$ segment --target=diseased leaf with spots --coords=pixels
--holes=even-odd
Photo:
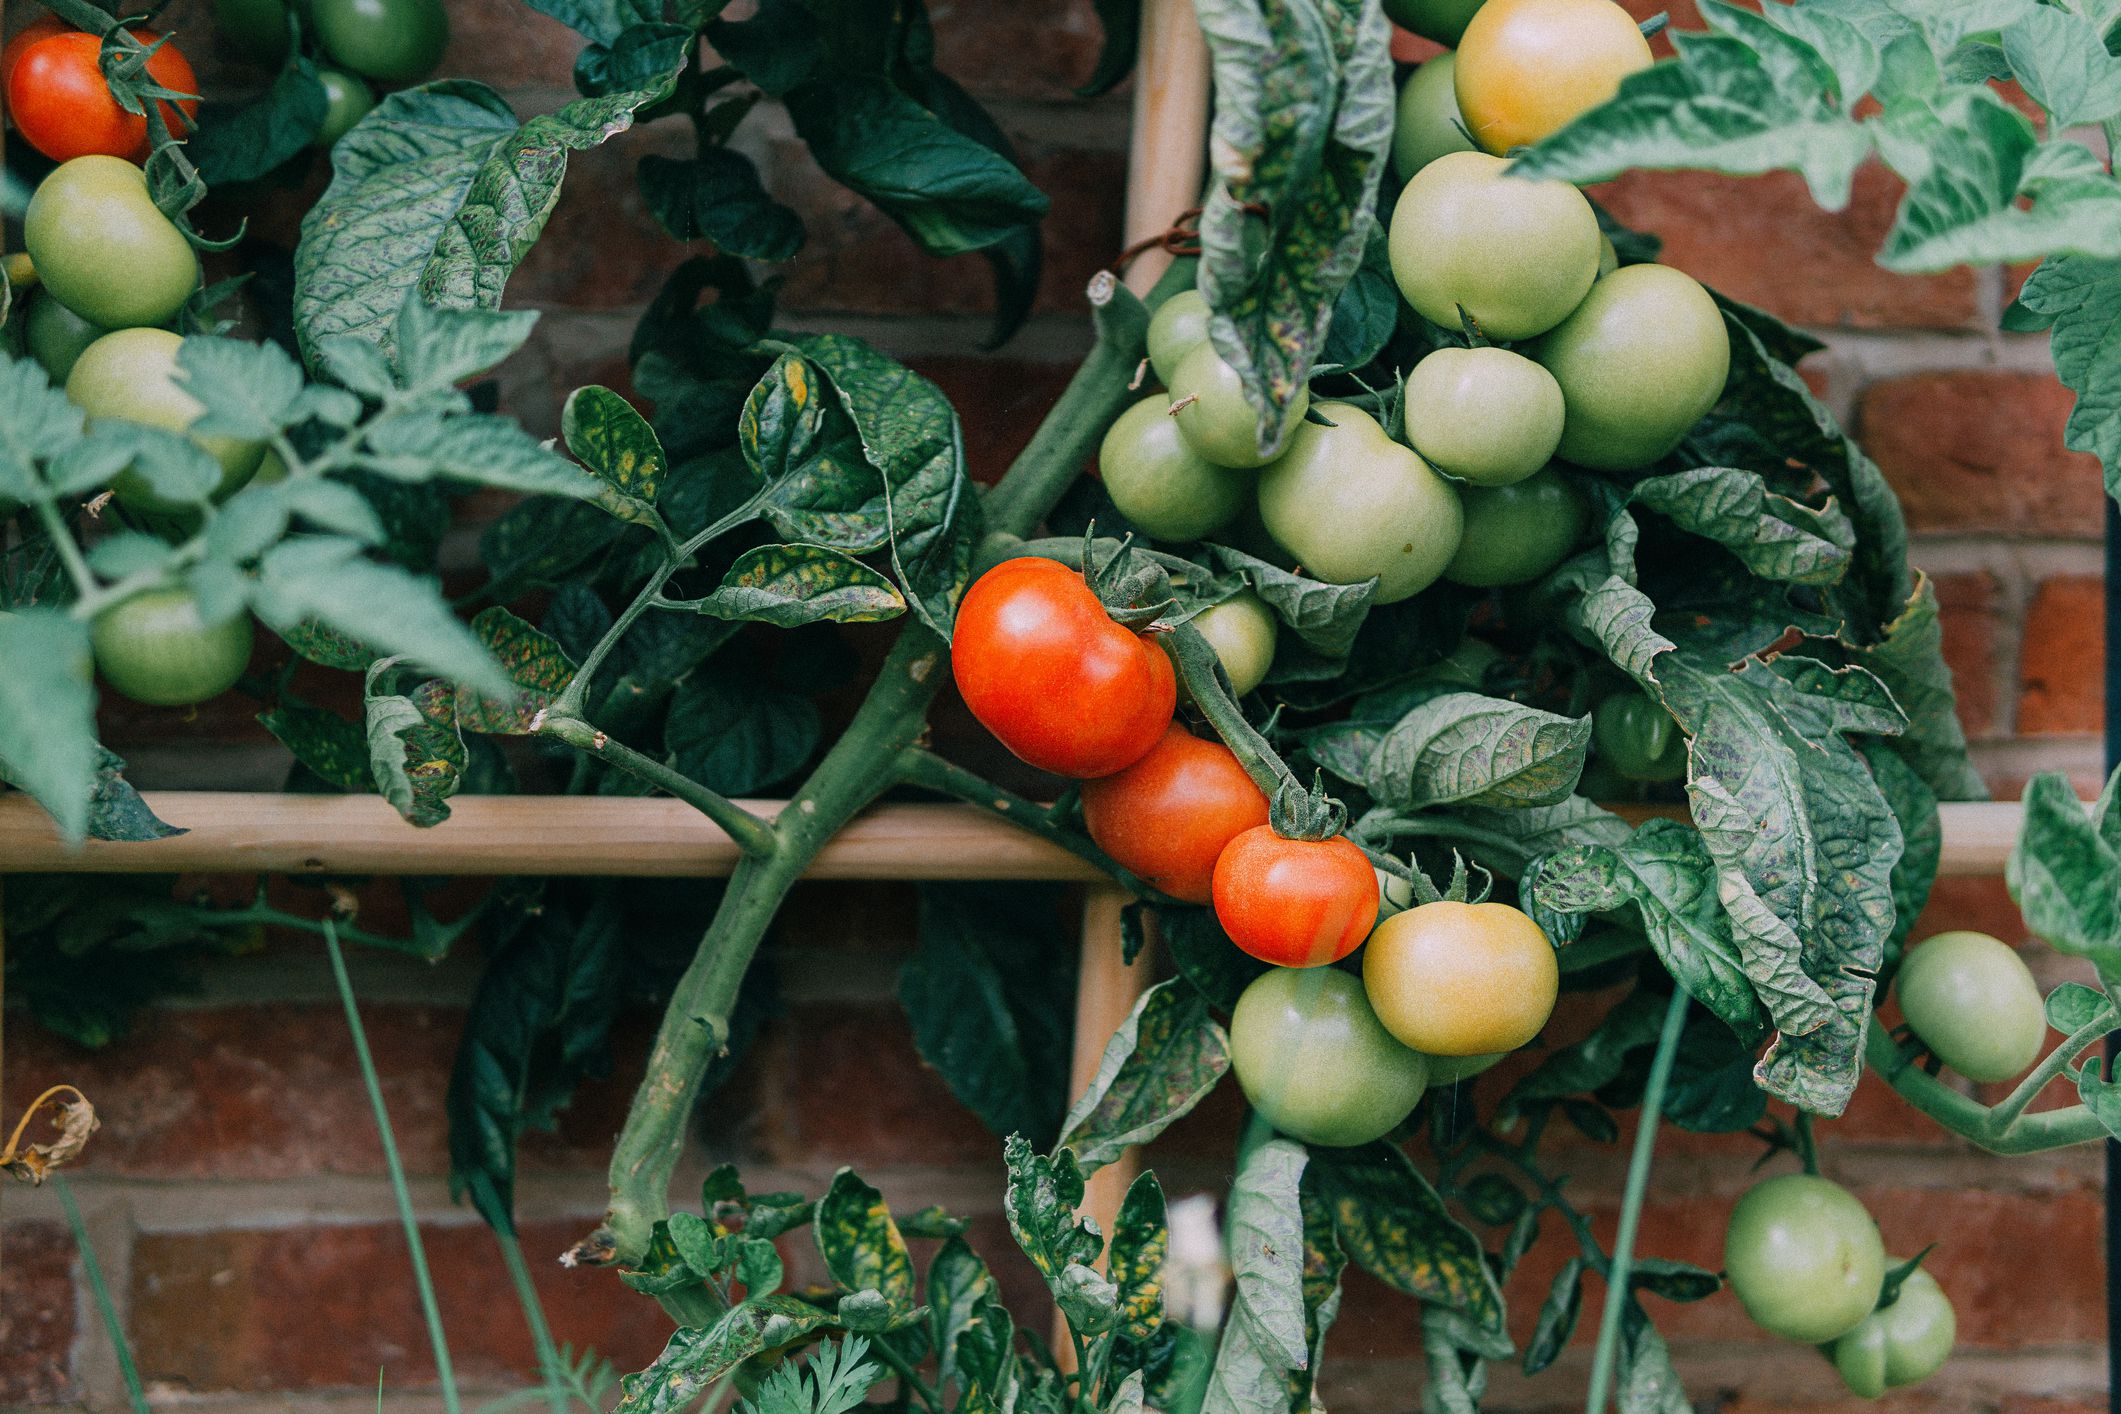
[[[791,1296],[770,1295],[747,1300],[732,1308],[710,1328],[682,1327],[673,1333],[663,1351],[646,1370],[621,1378],[622,1397],[613,1414],[681,1414],[713,1385],[753,1356],[791,1346],[817,1331],[833,1326],[833,1317],[824,1310]]]
[[[1007,1218],[1016,1243],[1051,1285],[1058,1280],[1068,1265],[1094,1262],[1104,1243],[1094,1227],[1076,1219],[1076,1211],[1083,1199],[1083,1179],[1071,1151],[1061,1148],[1050,1158],[1038,1154],[1021,1136],[1011,1136],[1003,1147],[1009,1178],[1004,1200]]]
[[[453,719],[460,730],[490,734],[525,735],[575,675],[575,666],[556,640],[499,606],[490,606],[473,618],[471,628],[516,686],[516,692],[505,698],[487,696],[467,687],[455,688],[452,702]]]
[[[340,790],[366,793],[375,789],[365,728],[327,709],[285,699],[258,716],[259,723],[292,752],[298,762],[319,779]]]
[[[1107,1259],[1107,1270],[1117,1290],[1121,1335],[1136,1343],[1149,1341],[1165,1319],[1164,1270],[1170,1240],[1163,1189],[1152,1171],[1144,1171],[1130,1183],[1115,1222]]]
[[[1107,1043],[1094,1078],[1067,1115],[1060,1142],[1073,1149],[1085,1174],[1118,1159],[1127,1149],[1150,1141],[1202,1101],[1230,1066],[1228,1036],[1208,1013],[1207,1003],[1199,992],[1175,980],[1158,984],[1145,993]]]
[[[813,1230],[821,1258],[834,1280],[849,1291],[878,1293],[894,1316],[910,1313],[916,1304],[914,1268],[906,1244],[880,1192],[857,1177],[851,1169],[841,1168],[825,1196],[818,1201]]]
[[[877,622],[903,614],[907,602],[888,577],[842,552],[819,545],[764,545],[745,552],[726,574],[720,586],[696,602],[699,612],[713,617],[766,622],[786,629],[817,622]]]
[[[595,385],[579,388],[570,394],[562,410],[562,438],[571,454],[593,473],[618,492],[650,506],[657,500],[667,464],[663,449],[648,421],[619,394]]]

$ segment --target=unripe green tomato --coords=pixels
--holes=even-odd
[[[425,79],[437,66],[448,40],[447,18],[441,0],[310,0],[312,27],[320,44],[335,63],[383,84],[406,84]]]
[[[1260,473],[1258,488],[1260,513],[1268,531],[1311,577],[1334,583],[1357,583],[1375,576],[1380,580],[1374,603],[1404,600],[1435,582],[1459,548],[1464,519],[1457,490],[1409,449],[1392,440],[1369,414],[1347,403],[1320,404],[1319,413],[1336,425],[1329,427],[1307,422],[1297,426],[1284,453]]]
[[[1278,638],[1278,619],[1256,593],[1244,591],[1196,615],[1190,622],[1215,650],[1236,696],[1251,692],[1261,683],[1270,667]]]
[[[1195,541],[1227,525],[1250,496],[1253,475],[1210,462],[1194,450],[1169,412],[1170,399],[1163,395],[1153,395],[1134,404],[1110,427],[1099,449],[1099,467],[1105,488],[1122,514],[1143,532],[1157,540],[1180,542]]]
[[[1887,1390],[1920,1382],[1939,1369],[1950,1355],[1956,1336],[1956,1315],[1948,1296],[1926,1269],[1918,1268],[1904,1280],[1893,1305],[1877,1310],[1834,1344],[1833,1359],[1850,1391],[1864,1398],[1877,1398]],[[1899,1265],[1899,1259],[1888,1259],[1889,1265]]]
[[[1277,968],[1250,983],[1232,1013],[1230,1032],[1233,1068],[1249,1102],[1281,1132],[1311,1145],[1348,1146],[1364,1144],[1388,1134],[1412,1112],[1427,1084],[1427,1062],[1387,1033],[1372,1011],[1360,980],[1333,967]]]
[[[1426,670],[1424,675],[1431,680],[1456,686],[1472,692],[1484,692],[1486,675],[1493,664],[1502,661],[1502,652],[1483,640],[1467,636],[1450,653]]]
[[[1894,985],[1905,1018],[1917,1036],[1946,1065],[1971,1080],[1992,1084],[2017,1078],[2037,1060],[2047,1029],[2042,998],[2031,973],[2017,951],[1994,937],[1974,931],[1954,931],[1935,935],[1908,951]]]
[[[1432,466],[1475,485],[1498,486],[1526,479],[1547,465],[1559,443],[1566,413],[1561,389],[1547,370],[1524,356],[1501,348],[1441,348],[1424,357],[1407,377],[1405,397],[1406,438]]]
[[[1196,290],[1185,290],[1171,296],[1157,310],[1150,322],[1147,334],[1148,357],[1156,377],[1169,388],[1180,364],[1193,350],[1208,340],[1211,312],[1205,297]]]
[[[1636,781],[1657,782],[1676,780],[1685,774],[1687,759],[1687,738],[1669,711],[1645,693],[1630,687],[1603,699],[1593,710],[1593,747],[1605,764],[1625,778]]]
[[[1567,413],[1558,455],[1577,464],[1604,470],[1638,470],[1666,456],[1722,395],[1729,368],[1729,338],[1721,311],[1706,290],[1690,277],[1666,265],[1638,264],[1621,267],[1596,282],[1578,308],[1527,352],[1548,368],[1562,389]]]
[[[1786,1339],[1813,1345],[1835,1340],[1859,1325],[1874,1307],[1885,1274],[1885,1254],[1877,1226],[1860,1202],[1843,1187],[1814,1174],[1778,1175],[1751,1188],[1733,1208],[1726,1236],[1724,1265],[1731,1288],[1754,1323]]]
[[[1502,486],[1466,486],[1462,491],[1464,527],[1459,547],[1444,571],[1445,579],[1477,589],[1524,584],[1541,578],[1567,558],[1583,534],[1588,522],[1588,507],[1581,492],[1550,465],[1531,477]]]
[[[1530,338],[1560,324],[1583,299],[1597,277],[1600,230],[1590,204],[1576,187],[1557,180],[1526,180],[1505,175],[1505,160],[1477,152],[1457,152],[1435,158],[1410,179],[1394,210],[1387,246],[1395,279],[1409,304],[1436,325],[1455,330],[1461,326],[1461,305],[1488,337],[1508,341]]]
[[[289,37],[285,0],[213,0],[216,25],[222,38],[243,57],[257,64],[277,64],[285,56]]]
[[[375,94],[366,81],[354,74],[328,67],[319,67],[317,76],[326,96],[326,110],[318,131],[312,142],[313,147],[327,151],[375,106]]]
[[[196,597],[183,588],[163,588],[137,594],[97,614],[90,634],[97,666],[110,687],[131,699],[154,706],[186,706],[205,701],[232,687],[248,664],[253,640],[250,618],[244,612],[212,626],[203,620]]]
[[[1474,144],[1462,129],[1453,82],[1454,55],[1445,52],[1421,64],[1402,85],[1398,98],[1392,149],[1394,170],[1403,183],[1435,159],[1448,153],[1474,151]]]
[[[89,155],[62,163],[40,182],[24,216],[24,241],[45,291],[86,320],[110,330],[161,324],[175,316],[198,283],[199,267],[191,246],[181,231],[160,212],[149,197],[142,169],[118,157]]]
[[[1601,232],[1600,241],[1600,251],[1598,274],[1601,278],[1618,268],[1619,263],[1617,251],[1609,237]]]
[[[1455,47],[1469,22],[1484,0],[1384,0],[1383,9],[1392,22],[1413,33],[1450,47]]]
[[[1178,408],[1171,416],[1196,452],[1215,465],[1234,468],[1257,468],[1272,459],[1274,453],[1262,448],[1258,436],[1258,413],[1244,393],[1239,375],[1205,340],[1183,357],[1169,384],[1172,401],[1165,406]],[[1289,426],[1300,425],[1309,404],[1308,391],[1300,388],[1286,415]]]
[[[121,329],[96,340],[78,358],[65,385],[68,398],[93,418],[116,418],[185,433],[205,409],[177,380],[177,353],[183,342],[177,334],[155,329]],[[252,478],[265,452],[264,442],[217,436],[192,436],[192,440],[221,463],[221,479],[211,496],[217,501],[227,498]],[[158,495],[130,470],[119,474],[112,486],[121,504],[149,515],[183,515],[190,507]]]
[[[109,331],[84,319],[46,292],[34,296],[24,319],[27,351],[45,371],[54,386],[63,386],[74,364],[84,350]]]

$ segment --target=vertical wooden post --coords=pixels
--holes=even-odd
[[[1091,886],[1084,896],[1070,1097],[1079,1096],[1093,1080],[1107,1042],[1132,1011],[1143,990],[1140,968],[1127,965],[1122,958],[1121,911],[1129,900],[1125,890],[1110,886]],[[1132,1151],[1088,1178],[1083,1212],[1094,1218],[1109,1237],[1125,1192],[1140,1168]]]
[[[1143,7],[1136,69],[1124,235],[1128,244],[1166,230],[1177,216],[1199,203],[1204,178],[1210,93],[1208,52],[1191,0],[1147,0]],[[1136,259],[1125,278],[1137,294],[1146,292],[1169,264],[1171,257],[1154,249]]]

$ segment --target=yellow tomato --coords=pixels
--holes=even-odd
[[[1553,1012],[1560,976],[1553,946],[1538,925],[1522,911],[1501,903],[1428,902],[1384,920],[1372,933],[1364,949],[1363,981],[1372,1007],[1385,1027],[1406,1046],[1433,1056],[1458,1057],[1484,1056],[1515,1050],[1535,1037]]]
[[[1488,0],[1471,18],[1456,52],[1455,87],[1460,111],[1472,136],[1484,150],[1498,155],[1545,138],[1584,112],[1614,97],[1622,78],[1653,63],[1650,48],[1630,14],[1611,0]]]

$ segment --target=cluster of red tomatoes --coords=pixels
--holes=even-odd
[[[1270,802],[1231,748],[1177,722],[1178,680],[1157,636],[1115,621],[1079,572],[1051,559],[1025,557],[1005,561],[976,580],[960,605],[951,648],[956,683],[971,712],[1012,751],[1034,766],[1082,781],[1083,820],[1092,839],[1121,865],[1172,898],[1212,905],[1224,932],[1243,951],[1275,966],[1247,989],[1231,1019],[1235,1069],[1249,1098],[1279,1129],[1310,1143],[1348,1145],[1377,1139],[1407,1119],[1428,1084],[1468,1076],[1533,1038],[1553,1011],[1559,971],[1550,941],[1526,914],[1499,903],[1433,902],[1399,912],[1382,897],[1379,873],[1363,850],[1343,835],[1289,839],[1270,823]],[[1362,946],[1361,976],[1333,967]]]

